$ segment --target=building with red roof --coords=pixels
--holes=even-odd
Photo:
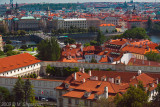
[[[40,71],[41,64],[40,63],[41,61],[37,59],[33,56],[27,53],[22,53],[24,54],[20,54],[7,57],[3,58],[0,58],[0,76],[5,76],[9,77],[11,76],[16,77],[20,76],[23,77],[21,76],[26,76],[30,74],[37,73],[35,74],[39,75]]]
[[[117,95],[115,94],[123,95],[131,85],[137,87],[140,80],[143,84],[146,92],[149,90],[150,91],[149,96],[149,100],[150,102],[155,94],[156,96],[156,92],[155,90],[159,81],[160,80],[156,78],[159,77],[154,75],[155,74],[147,73],[142,73],[140,69],[138,72],[127,72],[107,71],[89,71],[89,73],[88,74],[84,72],[84,69],[80,69],[80,71],[71,75],[59,86],[55,88],[58,94],[57,95],[57,103],[58,107],[64,106],[62,107],[72,106],[76,106],[80,104],[80,102],[84,102],[84,105],[87,107],[93,106],[96,102],[96,100],[100,99],[102,97],[107,99],[109,97],[114,97]],[[158,74],[159,75],[160,77],[160,74]]]

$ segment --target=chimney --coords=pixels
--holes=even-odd
[[[157,78],[156,81],[157,84],[159,84],[159,78]]]
[[[81,70],[83,69],[79,68],[79,72],[83,71]]]
[[[85,78],[83,78],[83,83],[85,83]]]
[[[108,87],[104,87],[104,94],[105,98],[108,98]]]
[[[92,76],[91,71],[90,69],[89,72],[89,76]]]
[[[82,68],[82,73],[85,73],[84,68]]]
[[[148,87],[147,88],[146,86],[145,91],[148,91]]]
[[[141,75],[141,70],[138,70],[138,75]]]
[[[74,74],[74,80],[76,80],[77,79],[76,72]]]
[[[154,87],[154,83],[150,84],[153,86],[151,87]]]

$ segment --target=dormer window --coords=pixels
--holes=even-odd
[[[69,88],[69,84],[66,83],[65,86],[65,88]]]

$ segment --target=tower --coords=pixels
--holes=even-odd
[[[10,8],[13,8],[13,0],[10,0]]]

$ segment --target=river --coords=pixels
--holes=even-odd
[[[160,43],[160,35],[157,36],[154,35],[150,36],[150,37],[152,41],[152,42],[159,43]]]

